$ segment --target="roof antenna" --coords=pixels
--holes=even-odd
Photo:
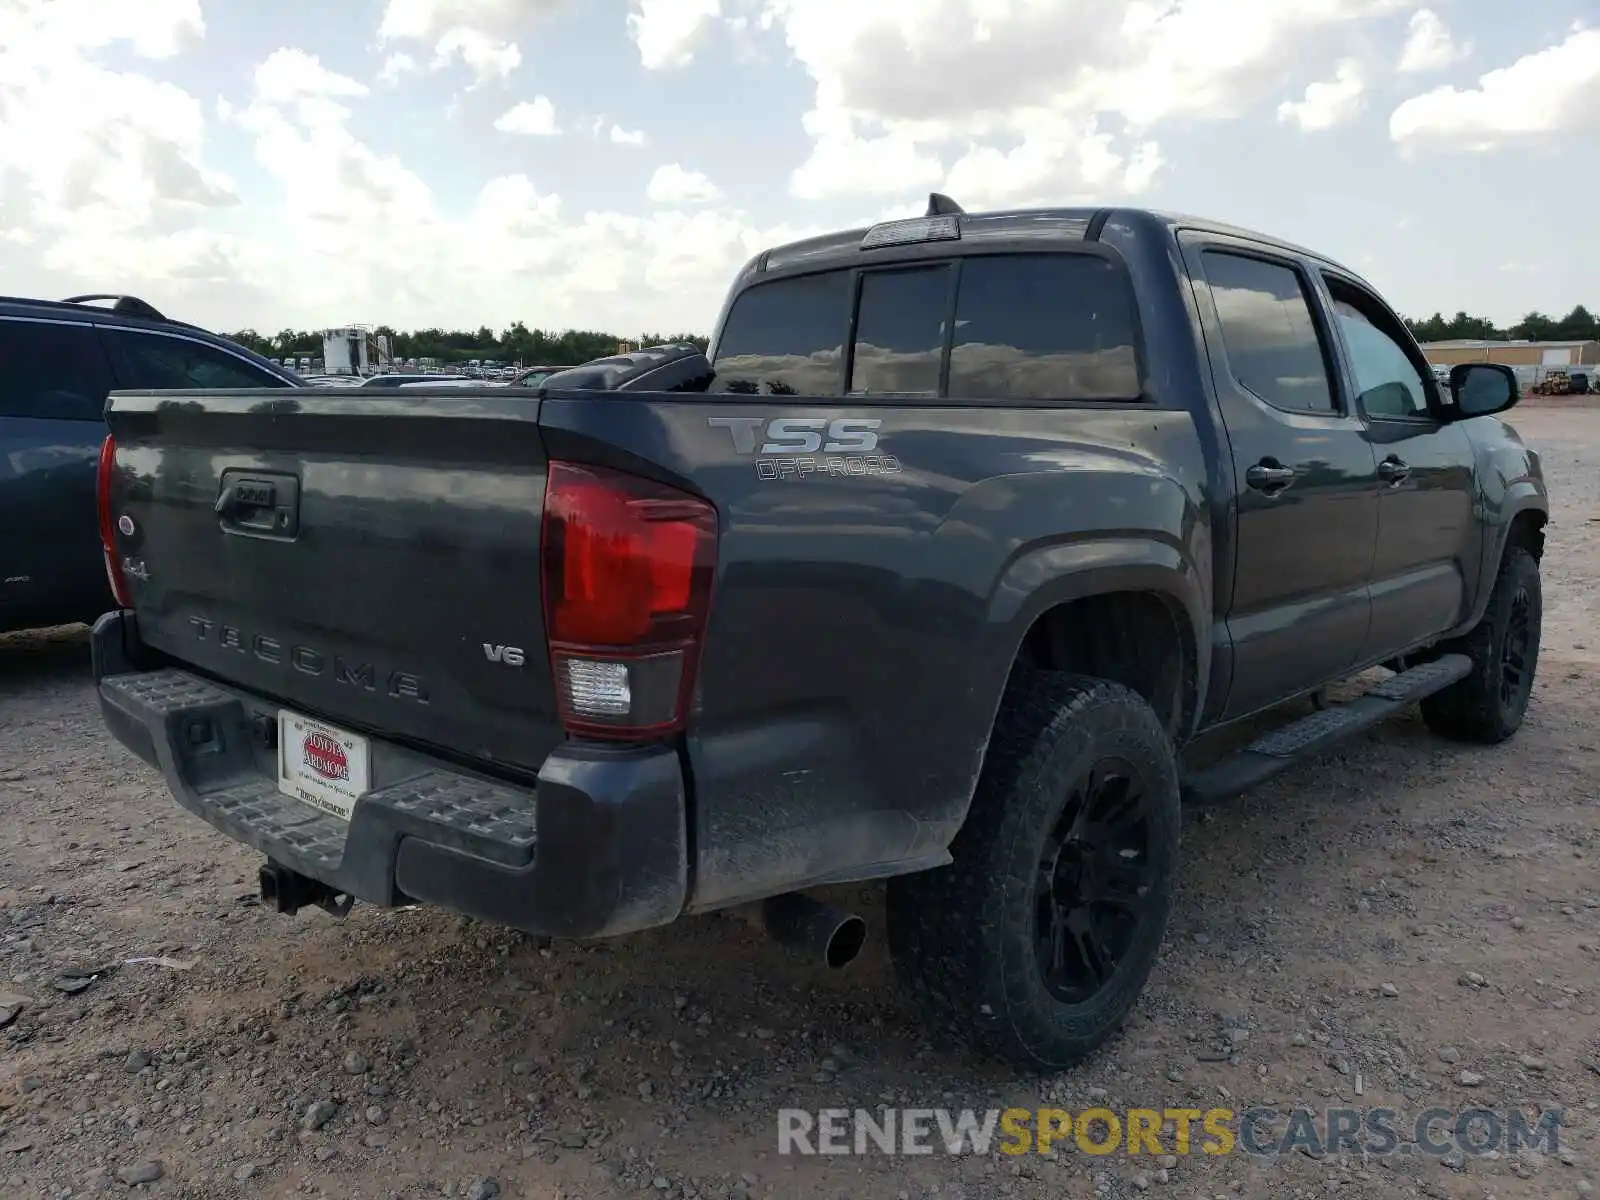
[[[930,217],[944,215],[963,214],[965,210],[951,198],[943,194],[930,192],[926,216]]]

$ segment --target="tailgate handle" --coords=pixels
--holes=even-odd
[[[214,511],[224,532],[250,536],[292,540],[298,533],[299,497],[299,481],[293,474],[231,471],[224,471]]]
[[[216,514],[224,518],[243,515],[247,513],[265,508],[275,508],[275,489],[271,483],[247,482],[234,482],[225,486],[214,507]]]

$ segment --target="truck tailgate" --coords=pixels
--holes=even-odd
[[[278,700],[285,708],[359,732],[373,732],[514,770],[533,772],[561,739],[541,621],[539,538],[547,467],[537,425],[539,398],[493,391],[373,398],[339,388],[295,392],[113,393],[106,412],[116,448],[111,484],[122,559],[144,643],[214,676]]]

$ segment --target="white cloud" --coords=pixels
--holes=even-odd
[[[872,138],[859,135],[856,119],[847,111],[839,109],[813,109],[802,117],[802,124],[814,140],[811,155],[791,175],[791,192],[801,199],[816,200],[851,195],[889,195],[930,186],[942,179],[945,171],[938,157],[920,148],[912,137],[891,131]]]
[[[720,190],[702,173],[685,169],[679,164],[673,163],[662,166],[656,170],[649,182],[646,194],[651,201],[662,204],[701,203],[717,199],[721,195]]]
[[[276,50],[256,68],[254,75],[256,97],[263,103],[281,105],[318,97],[360,97],[369,93],[367,86],[324,67],[318,58],[298,48],[284,47]]]
[[[974,148],[953,164],[941,189],[967,208],[999,208],[1084,203],[1112,198],[1136,196],[1150,187],[1163,162],[1159,146],[1153,140],[1139,144],[1127,158],[1113,151],[1111,137],[1099,131],[1093,119],[1081,124],[1045,118],[1009,152],[986,146]]]
[[[277,47],[255,26],[233,27],[226,50],[207,48],[199,0],[0,0],[0,264],[9,288],[46,296],[130,286],[167,311],[232,328],[375,321],[405,326],[500,326],[520,318],[548,327],[707,329],[734,269],[758,249],[827,229],[922,212],[928,190],[946,191],[968,208],[1153,199],[1177,207],[1199,173],[1210,173],[1220,216],[1241,192],[1291,215],[1284,233],[1396,272],[1398,304],[1501,314],[1569,309],[1592,279],[1557,244],[1580,225],[1593,170],[1578,149],[1599,120],[1594,35],[1583,33],[1461,90],[1437,89],[1397,109],[1394,186],[1423,195],[1428,167],[1406,162],[1412,147],[1485,148],[1562,131],[1574,187],[1549,197],[1551,220],[1517,258],[1552,265],[1535,277],[1455,258],[1434,263],[1412,231],[1297,192],[1316,147],[1282,136],[1283,171],[1241,181],[1195,157],[1187,128],[1217,121],[1242,142],[1269,132],[1283,100],[1284,121],[1315,128],[1366,99],[1341,63],[1362,62],[1369,91],[1380,77],[1429,80],[1420,66],[1489,39],[1484,0],[1301,0],[1291,6],[1234,0],[637,0],[607,6],[610,33],[574,52],[556,0],[386,0],[363,13],[286,0],[278,27],[316,29],[302,47]],[[506,141],[460,136],[457,111],[475,127],[572,134],[561,174],[509,173]],[[693,96],[700,77],[792,80],[735,94],[736,104],[680,112],[677,129],[617,95]],[[1470,228],[1503,224],[1522,195],[1506,171],[1453,195],[1448,217]],[[763,208],[749,213],[717,185],[756,179]],[[669,164],[629,190],[627,173],[651,162]],[[677,80],[658,77],[693,59],[697,70]],[[464,94],[457,75],[497,98]],[[649,159],[616,153],[652,143]],[[251,175],[236,185],[218,166]],[[431,67],[445,78],[407,78]],[[608,197],[595,212],[581,198]]]
[[[125,42],[136,56],[153,60],[168,59],[202,42],[206,29],[198,0],[143,0],[135,6],[122,0],[8,0],[0,6],[0,29],[7,33],[0,41],[0,49],[13,48],[36,39],[59,45],[69,45],[79,49],[98,49]]]
[[[1423,8],[1414,13],[1409,20],[1409,31],[1397,69],[1404,73],[1420,73],[1442,70],[1465,58],[1470,52],[1470,47],[1457,43],[1442,19],[1430,9]]]
[[[342,227],[369,225],[392,231],[397,240],[413,233],[425,237],[433,215],[429,185],[397,159],[372,150],[349,130],[350,109],[328,96],[283,106],[263,84],[258,70],[255,100],[235,117],[235,122],[253,136],[257,164],[282,188],[286,219],[306,240],[300,244],[329,248],[339,245],[347,235]],[[319,170],[306,169],[314,162]]]
[[[1576,28],[1562,43],[1518,59],[1509,66],[1484,73],[1475,89],[1461,90],[1446,85],[1402,102],[1390,116],[1390,137],[1407,149],[1486,151],[1511,142],[1530,141],[1557,134],[1582,134],[1600,131],[1600,30]]]
[[[1410,7],[1411,0],[1309,0],[1273,6],[1250,0],[876,0],[760,0],[762,22],[778,32],[815,84],[815,100],[803,123],[813,139],[813,154],[792,174],[791,191],[800,198],[905,194],[945,177],[945,166],[986,193],[1019,197],[1047,184],[1056,195],[1090,188],[1135,193],[1149,186],[1161,151],[1149,131],[1162,121],[1235,118],[1286,85],[1304,56],[1355,51],[1363,21]],[[700,29],[709,11],[734,1],[686,0],[658,18],[655,59],[680,66],[693,51],[695,35],[669,36],[664,30]],[[961,163],[996,163],[1007,187]]]
[[[786,228],[764,231],[741,212],[711,206],[721,193],[702,175],[676,165],[658,172],[651,191],[666,202],[700,203],[699,211],[636,216],[613,212],[568,213],[561,198],[520,173],[489,178],[464,211],[447,210],[424,178],[399,158],[363,141],[352,129],[353,109],[366,90],[301,50],[283,48],[261,62],[249,102],[229,113],[230,128],[248,136],[267,184],[251,193],[272,219],[238,233],[196,227],[138,235],[76,227],[47,246],[49,268],[84,285],[131,278],[161,307],[177,313],[227,311],[227,321],[275,330],[285,324],[313,327],[355,320],[382,320],[402,326],[503,324],[529,309],[529,277],[537,277],[538,319],[547,326],[643,328],[662,324],[658,295],[669,289],[681,324],[704,327],[720,302],[732,272],[760,248],[793,235]],[[4,231],[1,255],[35,235],[36,226]],[[494,263],[492,273],[470,266],[471,286],[463,286],[463,264]]]
[[[183,222],[193,210],[234,204],[239,199],[231,180],[205,162],[205,110],[198,99],[178,86],[135,71],[114,70],[96,63],[90,55],[114,46],[152,63],[170,59],[204,36],[198,5],[190,0],[154,0],[134,18],[127,8],[100,0],[10,0],[0,7],[0,182],[12,177],[16,200],[33,228],[65,229],[77,236],[128,234]]]
[[[1359,64],[1352,59],[1340,63],[1333,79],[1309,84],[1300,101],[1286,101],[1279,105],[1277,112],[1279,121],[1295,124],[1303,131],[1310,132],[1325,130],[1350,120],[1362,110],[1365,81]]]
[[[385,84],[396,84],[404,75],[414,72],[418,69],[418,63],[412,55],[401,51],[387,56],[377,76],[379,82]]]
[[[381,40],[405,39],[428,42],[455,28],[472,28],[490,34],[508,38],[562,7],[565,0],[387,0],[378,31]]]
[[[559,133],[553,104],[546,96],[538,96],[531,102],[521,102],[506,112],[494,122],[494,128],[502,132],[527,136],[551,136]]]
[[[637,0],[627,18],[629,33],[637,45],[642,65],[649,70],[680,68],[688,64],[706,30],[723,12],[722,0]]]
[[[508,77],[522,62],[520,49],[515,43],[499,41],[477,30],[459,27],[447,31],[436,44],[433,64],[436,69],[447,66],[458,56],[478,80]]]
[[[411,41],[432,46],[434,56],[431,64],[438,70],[459,59],[472,72],[477,82],[509,76],[523,61],[516,36],[564,5],[565,0],[387,0],[377,32],[380,42]]]

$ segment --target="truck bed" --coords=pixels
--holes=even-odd
[[[1021,639],[1060,575],[1077,587],[1112,587],[1178,575],[1195,628],[1207,627],[1205,465],[1190,413],[1146,407],[1063,410],[1050,420],[1019,421],[995,408],[852,396],[818,404],[780,396],[578,391],[509,396],[505,389],[415,389],[402,396],[362,396],[338,388],[269,393],[113,393],[107,415],[116,442],[113,504],[136,530],[119,538],[141,640],[167,664],[260,697],[288,711],[511,783],[530,782],[561,749],[614,738],[601,721],[574,722],[572,689],[605,685],[556,671],[540,578],[544,531],[553,481],[596,472],[658,508],[688,505],[711,531],[704,627],[685,656],[680,709],[655,740],[681,762],[687,799],[692,908],[711,908],[807,883],[869,877],[940,862],[971,796],[996,708]],[[648,676],[676,652],[669,630],[663,651],[629,658],[633,702],[670,704],[672,686]],[[231,482],[253,506],[231,517],[216,511]],[[291,501],[293,528],[271,526]]]

